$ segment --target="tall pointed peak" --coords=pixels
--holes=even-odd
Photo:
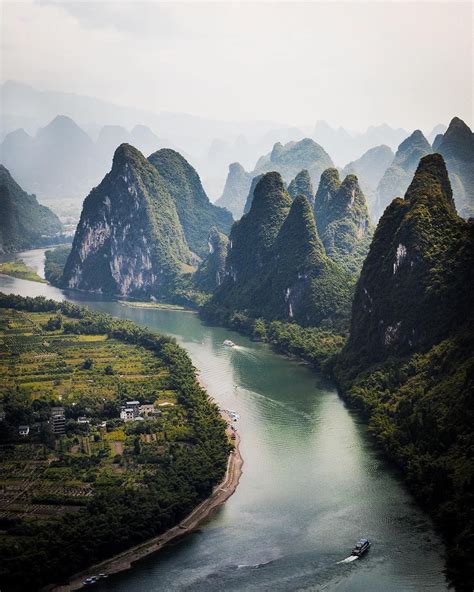
[[[294,198],[299,194],[303,194],[309,201],[310,203],[314,203],[314,192],[312,184],[310,175],[307,169],[304,169],[298,173],[294,179],[293,179],[288,187],[288,191],[290,195]]]
[[[281,228],[278,238],[278,243],[277,248],[284,249],[280,254],[280,259],[286,255],[287,258],[295,258],[294,263],[297,266],[301,265],[305,266],[317,263],[317,260],[325,256],[324,248],[318,234],[311,206],[307,198],[303,194],[298,194],[292,204],[287,217]]]
[[[452,190],[445,162],[443,158],[440,154],[429,154],[421,159],[412,181],[405,195],[405,199],[414,203],[419,198],[423,198],[427,197],[433,199],[437,197],[445,199],[450,206],[455,209]]]
[[[228,169],[230,174],[244,173],[246,172],[243,166],[238,162],[234,162],[230,164],[229,165]]]
[[[451,121],[445,133],[455,130],[470,131],[468,132],[472,133],[470,129],[466,123],[460,118],[456,116],[451,120]]]
[[[254,198],[250,210],[250,212],[280,205],[283,206],[288,206],[291,204],[291,200],[288,194],[283,180],[279,172],[270,172],[265,174],[264,174],[257,184],[254,191]]]
[[[339,171],[335,168],[327,168],[321,175],[319,185],[316,194],[315,205],[321,200],[327,201],[328,197],[333,194],[338,190],[341,183],[340,178]]]
[[[283,151],[283,146],[281,142],[276,142],[273,147],[271,154],[270,159],[272,162],[276,160],[280,156]]]
[[[413,149],[413,147],[418,147],[430,153],[431,147],[428,141],[423,134],[421,130],[416,130],[400,144],[397,151],[397,155]]]

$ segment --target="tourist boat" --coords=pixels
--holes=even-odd
[[[235,343],[230,340],[226,340],[228,339],[224,340],[223,345],[226,346],[231,347],[235,347]]]
[[[357,542],[355,546],[352,550],[351,555],[360,557],[361,556],[368,551],[371,545],[371,544],[368,539],[364,538],[362,538]]]

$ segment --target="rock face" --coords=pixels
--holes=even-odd
[[[376,189],[385,172],[392,162],[394,158],[394,154],[390,148],[384,144],[370,149],[366,152],[358,159],[347,164],[342,171],[342,177],[352,174],[357,176],[360,186],[366,197],[370,214],[373,216],[375,212]]]
[[[221,285],[225,277],[225,264],[228,251],[229,238],[226,235],[218,231],[216,227],[210,229],[208,238],[209,254],[199,267],[193,279],[194,285],[200,290],[206,292],[212,292]]]
[[[241,164],[236,162],[229,165],[229,170],[222,196],[216,202],[217,206],[225,208],[230,211],[235,219],[239,219],[244,212],[245,202],[249,192],[252,179],[252,175],[244,170]]]
[[[317,228],[327,255],[347,271],[358,274],[368,251],[373,231],[364,194],[361,190],[356,175],[347,175],[341,184],[337,169],[328,169],[322,174],[315,200],[314,212]]]
[[[309,173],[312,182],[315,187],[319,183],[320,174],[326,169],[335,166],[324,148],[309,138],[296,142],[290,142],[284,145],[278,142],[274,146],[270,154],[260,158],[254,171],[253,176],[271,171],[276,171],[280,173],[285,182],[289,183],[302,169],[306,169]]]
[[[112,169],[98,186],[86,198],[70,255],[66,264],[62,280],[63,286],[85,290],[126,295],[152,295],[157,297],[166,296],[172,291],[173,283],[178,274],[192,262],[192,257],[187,245],[174,202],[166,182],[138,150],[127,144],[122,144],[115,152]]]
[[[211,203],[202,186],[199,176],[193,167],[176,151],[169,149],[162,149],[149,156],[148,160],[155,168],[166,184],[168,190],[174,201],[176,208],[189,248],[201,258],[205,257],[208,252],[208,238],[209,230],[214,226],[221,232],[228,234],[230,230],[233,220],[230,212]]]
[[[416,130],[405,140],[399,146],[394,159],[392,163],[383,176],[377,187],[376,204],[374,210],[374,219],[376,220],[381,216],[388,205],[395,197],[399,197],[404,195],[410,183],[414,173],[418,165],[420,158],[432,152],[432,148],[420,130]]]
[[[313,187],[309,173],[305,168],[292,180],[288,187],[288,191],[292,198],[294,199],[300,194],[305,196],[312,206],[314,203],[314,192]]]
[[[230,236],[229,251],[226,263],[226,278],[213,297],[213,307],[231,310],[244,310],[253,317],[263,316],[269,319],[293,320],[304,325],[330,325],[347,314],[350,302],[348,277],[325,255],[323,246],[318,236],[310,204],[304,195],[300,195],[292,202],[279,173],[272,172],[264,175],[256,186],[250,211],[233,225]]]
[[[422,158],[404,199],[395,199],[386,210],[378,225],[358,282],[353,305],[351,332],[345,355],[370,363],[385,360],[391,355],[403,355],[426,349],[441,339],[468,317],[471,303],[473,261],[465,256],[468,247],[472,250],[472,227],[457,215],[447,171],[442,156],[435,154]]]
[[[454,200],[459,213],[463,218],[474,217],[474,136],[469,127],[460,119],[455,117],[451,122],[447,130],[437,144],[436,149],[444,158],[447,166],[451,183],[453,190]]]
[[[0,164],[0,253],[4,253],[37,247],[50,244],[52,239],[61,232],[62,226],[57,216],[48,208],[39,204],[35,196],[27,194],[16,182],[5,167]]]

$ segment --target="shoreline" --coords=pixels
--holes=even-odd
[[[231,497],[236,490],[242,474],[243,460],[239,449],[240,437],[237,433],[234,447],[228,458],[226,473],[222,482],[215,486],[210,496],[203,501],[186,517],[178,524],[161,534],[151,539],[133,547],[111,558],[91,566],[87,569],[72,576],[67,584],[56,585],[52,584],[43,588],[43,592],[72,592],[84,588],[83,581],[93,574],[103,573],[110,575],[131,569],[137,562],[159,551],[169,543],[185,536],[193,531]]]

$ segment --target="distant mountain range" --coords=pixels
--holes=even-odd
[[[134,127],[130,132],[121,126],[106,126],[101,129],[96,142],[68,116],[56,116],[48,125],[40,129],[33,138],[22,129],[8,133],[0,147],[0,160],[12,173],[17,180],[26,190],[49,200],[69,198],[76,198],[82,201],[92,187],[96,185],[104,175],[111,162],[113,154],[118,145],[125,142],[132,142],[147,154],[161,147],[160,139],[148,128],[141,125]]]
[[[0,138],[11,132],[22,129],[30,136],[35,136],[39,129],[47,126],[59,114],[69,117],[94,141],[100,138],[100,144],[110,146],[105,160],[109,162],[115,148],[122,142],[128,142],[142,150],[145,154],[164,146],[178,150],[199,171],[207,193],[214,199],[221,196],[229,163],[238,162],[247,170],[251,170],[261,155],[270,152],[275,143],[297,142],[306,137],[312,139],[324,148],[337,166],[344,166],[347,162],[357,160],[369,149],[379,145],[385,145],[395,151],[400,142],[409,135],[405,130],[393,128],[386,124],[370,127],[364,132],[352,132],[342,128],[334,128],[323,121],[296,126],[273,121],[244,121],[236,122],[220,121],[182,113],[163,112],[159,113],[122,106],[90,97],[76,94],[39,90],[22,83],[8,81],[0,86],[2,109],[0,117]],[[146,127],[160,138],[160,144],[146,149],[133,135],[126,137],[123,133],[124,129],[131,129],[138,125]],[[434,137],[445,130],[445,126],[438,125],[429,133],[428,138]],[[108,169],[104,169],[95,174],[97,183]],[[111,148],[112,139],[118,142]]]

